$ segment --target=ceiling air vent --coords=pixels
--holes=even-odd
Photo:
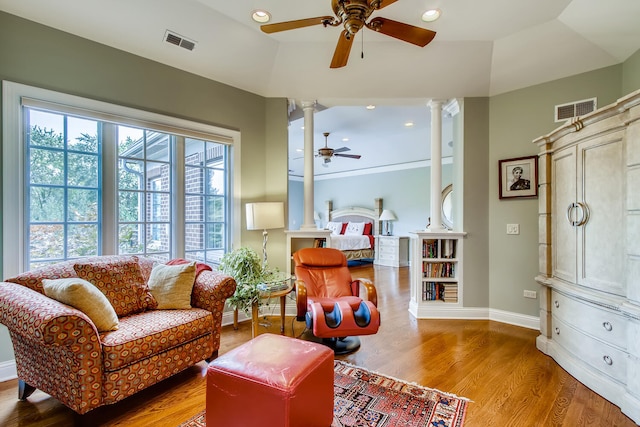
[[[165,33],[164,41],[171,44],[178,46],[191,51],[195,48],[196,43],[193,41],[185,38],[175,33],[168,30]]]
[[[593,111],[597,108],[597,98],[588,99],[574,102],[555,106],[555,122],[561,122],[577,117],[582,116]]]

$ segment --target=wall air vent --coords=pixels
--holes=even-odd
[[[183,48],[191,51],[195,48],[196,42],[185,38],[181,36],[174,32],[168,30],[165,32],[164,41],[166,42]]]
[[[582,116],[593,111],[597,108],[597,98],[588,99],[555,106],[554,110],[555,122],[562,122],[577,117]]]

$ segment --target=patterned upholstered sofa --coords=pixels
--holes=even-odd
[[[63,262],[24,273],[0,283],[0,322],[8,327],[14,350],[19,384],[19,399],[26,399],[36,388],[46,392],[79,414],[83,414],[97,407],[115,403],[183,370],[203,360],[216,358],[220,342],[221,323],[225,301],[235,290],[236,284],[233,278],[214,271],[198,269],[191,291],[190,308],[176,309],[160,309],[147,287],[155,262],[147,257],[103,256]],[[117,329],[100,332],[86,313],[46,296],[43,284],[44,279],[76,278],[83,277],[102,291],[113,306],[117,315]],[[78,269],[79,261],[84,270]]]

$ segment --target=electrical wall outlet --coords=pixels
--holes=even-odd
[[[519,224],[507,224],[507,234],[512,235],[518,235],[519,233]]]
[[[537,292],[535,291],[528,290],[524,290],[524,297],[527,298],[536,299],[537,297]]]

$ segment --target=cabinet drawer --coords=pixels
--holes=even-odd
[[[627,377],[627,366],[628,356],[625,352],[587,335],[574,328],[556,317],[552,315],[552,336],[555,341],[578,359],[586,363],[601,372],[621,383],[626,383]]]
[[[394,254],[398,252],[398,248],[393,246],[381,246],[378,248],[377,249],[380,254]]]
[[[399,239],[381,238],[378,239],[378,244],[379,248],[397,248],[399,245]]]
[[[379,259],[384,260],[396,260],[398,259],[397,252],[388,252],[384,253],[380,253],[379,255]]]
[[[551,309],[554,316],[563,321],[588,334],[619,347],[626,349],[627,335],[627,320],[615,313],[607,310],[596,307],[553,291],[552,294],[552,305]]]

